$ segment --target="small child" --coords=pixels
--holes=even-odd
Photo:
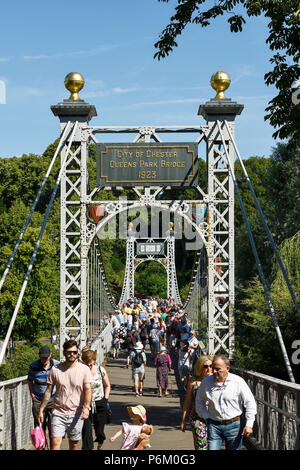
[[[113,359],[114,359],[118,358],[120,346],[120,339],[117,332],[116,331],[113,335],[113,339],[112,343],[113,347]]]
[[[120,430],[108,440],[111,442],[113,442],[119,437],[123,434],[123,441],[120,450],[133,450],[137,446],[139,437],[146,422],[146,409],[141,405],[133,407],[126,407],[131,421],[131,424],[124,422],[122,424],[122,429]]]

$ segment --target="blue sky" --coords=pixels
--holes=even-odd
[[[210,86],[210,77],[215,71],[223,70],[230,74],[232,83],[225,96],[245,105],[244,111],[236,120],[236,140],[242,159],[255,155],[269,157],[272,148],[276,143],[272,137],[274,130],[264,119],[264,110],[275,91],[264,83],[264,74],[273,68],[269,61],[271,53],[265,42],[268,32],[265,19],[260,17],[247,22],[244,32],[237,34],[231,33],[224,16],[205,29],[192,24],[178,40],[178,46],[169,57],[160,61],[152,58],[155,52],[154,44],[163,28],[168,24],[175,2],[161,3],[156,0],[90,0],[86,3],[77,0],[60,2],[56,0],[49,2],[16,0],[2,4],[0,20],[0,79],[6,88],[6,104],[0,104],[0,157],[8,157],[31,153],[41,154],[59,135],[59,123],[49,107],[69,97],[69,93],[64,87],[64,77],[71,71],[81,72],[85,79],[85,87],[80,93],[81,98],[96,106],[98,116],[90,122],[94,125],[192,125],[205,124],[203,118],[197,115],[198,107],[215,96],[215,92]],[[119,141],[125,141],[121,135]],[[185,135],[181,140],[188,140]]]

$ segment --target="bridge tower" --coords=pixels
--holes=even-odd
[[[88,135],[85,130],[93,116],[98,116],[95,107],[78,98],[78,92],[84,85],[83,77],[79,74],[71,73],[65,78],[65,86],[71,93],[70,98],[51,107],[53,114],[59,117],[61,132],[64,130],[65,126],[71,124],[69,137],[61,151],[61,165],[63,169],[60,188],[60,240],[61,245],[60,252],[60,334],[61,354],[64,341],[75,336],[81,349],[87,342],[87,316],[88,294],[88,221],[86,213],[87,209],[88,183]]]
[[[228,123],[231,133],[234,137],[235,118],[242,112],[244,106],[225,98],[224,91],[230,86],[230,78],[225,72],[216,72],[211,79],[211,85],[217,92],[216,96],[208,102],[200,106],[198,112],[207,122],[206,144],[207,150],[207,192],[209,223],[208,246],[208,353],[213,354],[222,351],[228,353],[230,358],[234,359],[235,348],[234,343],[234,303],[235,297],[234,278],[234,183],[230,171],[217,122],[220,122],[232,169],[234,166],[234,148],[224,124],[225,119]]]
[[[89,188],[88,161],[88,146],[90,142],[98,144],[95,133],[139,133],[133,142],[138,142],[142,138],[145,146],[149,145],[151,137],[156,143],[151,145],[162,145],[159,133],[181,132],[198,134],[197,140],[193,144],[195,149],[202,141],[206,142],[207,172],[207,193],[198,184],[198,173],[193,173],[193,184],[200,198],[192,203],[206,205],[208,217],[202,227],[195,227],[205,246],[208,261],[207,274],[208,293],[207,312],[207,352],[212,355],[222,351],[234,358],[234,187],[227,160],[228,153],[233,168],[234,148],[225,124],[229,123],[230,133],[234,135],[235,117],[242,112],[243,106],[224,97],[223,91],[229,86],[230,78],[223,72],[217,72],[212,78],[211,84],[217,91],[217,96],[199,107],[198,114],[206,120],[206,125],[169,127],[165,126],[153,127],[122,127],[89,126],[90,119],[97,115],[95,107],[78,98],[78,92],[84,84],[83,76],[73,73],[66,77],[65,83],[71,94],[70,98],[51,107],[53,114],[59,117],[61,130],[70,125],[70,132],[61,152],[61,162],[64,166],[61,182],[61,239],[60,326],[61,344],[70,337],[75,337],[81,347],[87,343],[88,335],[88,284],[89,278],[88,263],[89,249],[101,222],[95,227],[87,217],[88,207],[92,204],[102,204],[106,219],[111,220],[126,208],[149,207],[156,206],[177,214],[195,226],[189,206],[190,201],[159,201],[159,195],[165,184],[158,179],[152,195],[150,185],[142,181],[142,190],[133,187],[140,201],[97,201],[95,197],[100,188],[100,184],[93,188]],[[180,302],[175,269],[175,238],[169,235],[166,239],[167,249],[167,261],[168,295]],[[127,260],[125,281],[122,300],[134,296],[134,272],[135,268],[134,237],[127,237]],[[218,125],[221,126],[227,153],[224,148]]]
[[[173,222],[170,222],[170,228],[165,238],[150,238],[144,239],[136,238],[135,234],[130,224],[127,232],[126,249],[126,264],[124,282],[119,304],[123,304],[129,299],[134,297],[135,284],[134,275],[137,268],[140,264],[146,261],[154,261],[159,263],[165,268],[167,277],[167,297],[174,299],[175,303],[180,305],[182,304],[179,291],[177,280],[175,258],[175,234],[173,228]]]

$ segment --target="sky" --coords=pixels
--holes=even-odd
[[[80,72],[85,78],[85,87],[80,93],[80,98],[95,106],[98,115],[90,121],[90,125],[113,126],[160,125],[164,126],[205,125],[203,117],[197,115],[199,106],[215,97],[215,92],[210,85],[210,79],[213,73],[222,69],[231,76],[231,86],[225,93],[226,97],[245,105],[242,114],[236,118],[236,141],[241,157],[245,159],[255,155],[268,157],[277,142],[271,137],[274,130],[264,119],[265,109],[275,93],[274,88],[265,86],[264,75],[273,68],[269,61],[271,54],[266,42],[268,32],[266,18],[256,18],[248,21],[242,33],[235,34],[230,32],[226,16],[215,21],[207,29],[191,24],[178,39],[178,47],[166,58],[159,61],[153,58],[155,51],[154,44],[171,17],[175,0],[166,3],[155,0],[91,0],[85,2],[74,0],[44,2],[33,0],[2,3],[0,22],[0,158],[32,153],[41,154],[59,135],[59,122],[49,107],[70,97],[64,86],[64,78],[70,72]],[[135,137],[120,135],[119,142],[130,141]],[[180,134],[177,140],[188,141],[187,136]],[[106,136],[102,139],[107,142],[112,141],[111,137]],[[161,137],[165,141],[170,140],[165,135]]]

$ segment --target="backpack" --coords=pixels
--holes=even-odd
[[[135,355],[133,359],[133,364],[136,366],[134,367],[139,367],[144,363],[142,355],[143,354],[139,352],[135,352]]]
[[[48,449],[48,446],[44,430],[42,426],[42,424],[39,424],[41,425],[35,427],[31,432],[31,439],[34,446],[37,450],[43,450],[46,446]]]

